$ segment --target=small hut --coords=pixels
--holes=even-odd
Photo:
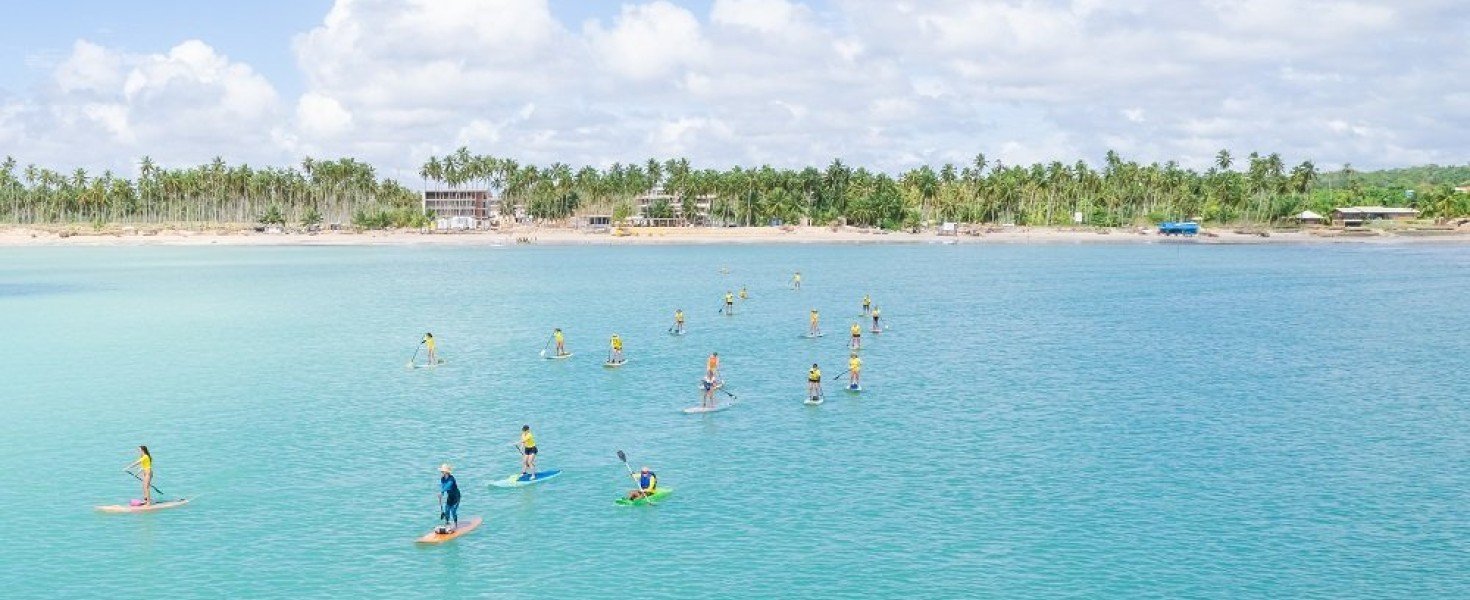
[[[1323,216],[1310,210],[1305,210],[1295,217],[1295,220],[1302,225],[1309,225],[1313,226],[1322,224],[1325,220]]]

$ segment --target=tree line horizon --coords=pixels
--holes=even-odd
[[[1410,206],[1427,218],[1443,219],[1470,216],[1470,195],[1454,188],[1470,184],[1470,166],[1423,166],[1360,172],[1347,163],[1338,171],[1322,172],[1309,160],[1288,168],[1278,154],[1251,153],[1239,161],[1228,149],[1219,151],[1208,169],[1184,169],[1176,161],[1138,163],[1109,150],[1098,167],[1083,161],[1009,165],[979,153],[967,164],[922,165],[894,175],[834,160],[825,166],[697,168],[686,158],[619,163],[603,168],[554,163],[544,167],[507,158],[474,154],[463,146],[451,154],[429,157],[417,172],[424,190],[487,190],[528,217],[543,222],[562,222],[576,215],[609,214],[618,219],[640,214],[636,199],[658,188],[671,199],[652,203],[642,216],[656,218],[695,214],[700,198],[713,198],[701,225],[736,225],[807,222],[898,229],[947,222],[1057,226],[1083,224],[1108,228],[1188,219],[1217,224],[1273,225],[1309,209],[1324,215],[1338,207],[1360,205]],[[253,168],[247,164],[230,165],[220,158],[196,167],[163,168],[144,156],[133,180],[107,171],[94,176],[81,167],[65,172],[19,163],[8,156],[0,165],[0,224],[243,223],[348,223],[361,228],[424,227],[433,221],[423,210],[419,193],[356,159],[303,159],[299,166]]]

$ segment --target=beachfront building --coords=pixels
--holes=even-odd
[[[688,224],[708,224],[711,207],[716,195],[708,194],[697,196],[694,200],[694,212],[688,215],[684,214],[684,204],[680,197],[666,192],[662,187],[655,187],[647,193],[635,198],[638,218],[629,220],[632,224],[646,226],[680,226]],[[663,206],[668,207],[668,212],[661,215]]]
[[[495,198],[486,190],[456,189],[454,190],[425,190],[422,196],[422,207],[425,212],[434,215],[437,229],[477,229],[490,224],[499,217],[499,200]]]
[[[605,233],[611,230],[612,220],[612,215],[586,215],[573,218],[572,223],[574,227],[580,230],[595,233]]]
[[[1348,207],[1335,209],[1333,215],[1333,223],[1348,227],[1359,227],[1374,221],[1392,221],[1411,220],[1418,216],[1419,211],[1411,208],[1374,206]]]
[[[1320,225],[1324,222],[1325,218],[1321,215],[1310,210],[1306,210],[1297,215],[1295,219],[1300,225]]]

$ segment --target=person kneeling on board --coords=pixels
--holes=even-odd
[[[651,471],[649,467],[643,466],[635,479],[639,487],[635,490],[631,491],[628,496],[628,500],[636,500],[643,497],[652,495],[656,490],[657,482],[657,478],[655,473]]]
[[[461,494],[456,481],[452,474],[452,467],[446,462],[439,467],[440,478],[439,483],[439,499],[441,507],[440,518],[445,524],[435,529],[435,533],[443,534],[452,533],[458,528],[458,510],[461,499]]]

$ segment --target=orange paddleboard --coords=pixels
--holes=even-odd
[[[450,533],[438,533],[433,531],[417,539],[416,542],[420,544],[437,544],[452,540],[477,528],[484,520],[478,516],[473,516],[465,521],[461,521],[457,529]]]
[[[122,513],[145,512],[180,507],[189,503],[190,499],[177,499],[179,500],[161,501],[143,505],[111,505],[97,506],[96,510],[109,513]]]

